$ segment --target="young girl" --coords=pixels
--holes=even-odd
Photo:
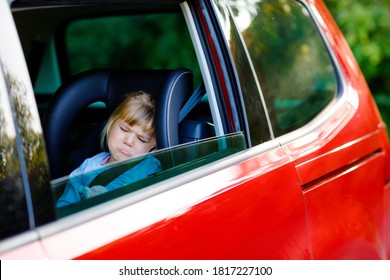
[[[109,163],[127,159],[148,153],[156,148],[156,142],[154,121],[155,109],[155,103],[153,97],[149,94],[142,91],[138,91],[126,95],[123,101],[112,114],[103,130],[101,142],[103,148],[108,148],[108,152],[102,152],[91,158],[86,159],[80,166],[71,173],[63,194],[56,203],[56,207],[62,207],[120,187],[144,178],[161,170],[160,162],[152,156],[147,156],[144,160],[121,175],[105,186],[89,186],[95,177],[105,170],[104,166]]]

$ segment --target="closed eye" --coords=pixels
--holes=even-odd
[[[144,138],[141,136],[136,137],[139,138],[137,139],[143,143],[150,143],[150,140],[146,138]]]

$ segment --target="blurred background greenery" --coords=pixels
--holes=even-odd
[[[389,135],[390,123],[390,47],[390,0],[322,0],[330,11],[338,24],[351,48],[360,66],[378,106],[384,120],[388,127]]]

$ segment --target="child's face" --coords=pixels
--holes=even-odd
[[[133,157],[141,155],[149,152],[156,144],[155,140],[150,133],[145,132],[140,126],[131,126],[121,119],[119,119],[113,124],[107,140],[108,147],[111,154],[110,162],[127,159]]]

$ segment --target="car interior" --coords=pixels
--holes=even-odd
[[[101,116],[108,116],[120,102],[122,95],[131,92],[141,90],[152,93],[156,99],[156,127],[158,148],[165,148],[179,144],[178,122],[180,110],[184,103],[192,93],[192,73],[186,69],[162,70],[143,70],[93,70],[79,74],[67,83],[62,85],[56,93],[50,103],[43,122],[49,158],[51,165],[52,176],[57,177],[64,176],[76,168],[87,158],[100,152],[100,135],[106,119],[101,120],[93,119],[89,121],[84,119],[85,124],[80,126],[78,134],[69,145],[69,136],[71,127],[82,110],[92,104],[99,101],[104,103],[106,112]],[[68,167],[68,158],[68,154],[70,159]]]
[[[215,136],[214,128],[208,99],[200,75],[199,67],[189,34],[186,28],[181,9],[177,3],[166,5],[83,5],[37,9],[23,9],[24,1],[15,1],[13,9],[13,14],[28,64],[42,123],[49,158],[52,180],[67,175],[85,159],[101,151],[100,142],[100,133],[109,115],[119,102],[122,95],[138,89],[153,93],[156,99],[157,140],[159,149],[165,148]],[[88,43],[82,35],[68,35],[72,33],[82,32],[84,27],[86,34],[96,32],[87,51],[80,45]],[[105,43],[93,41],[100,36],[108,36],[107,44],[112,43],[111,47],[95,52],[91,51],[91,47],[99,49],[99,45]],[[198,90],[201,94],[185,113],[180,110],[191,96],[195,95]],[[135,43],[117,43],[119,35],[127,38],[134,37]],[[158,44],[171,33],[178,39],[170,39],[171,45]],[[169,56],[175,57],[176,50],[184,52],[183,59],[169,59]],[[143,44],[150,44],[149,50],[141,54],[137,52]],[[144,22],[142,27],[127,30],[125,24],[134,25]],[[96,62],[102,55],[108,57],[103,63]],[[146,40],[148,31],[155,42],[150,42]],[[171,55],[160,54],[170,47]],[[118,59],[114,57],[118,52],[124,56]],[[111,34],[111,28],[118,30],[117,34]],[[160,22],[167,22],[167,27],[161,27]],[[157,27],[162,29],[155,33]],[[157,58],[152,62],[151,57]]]

